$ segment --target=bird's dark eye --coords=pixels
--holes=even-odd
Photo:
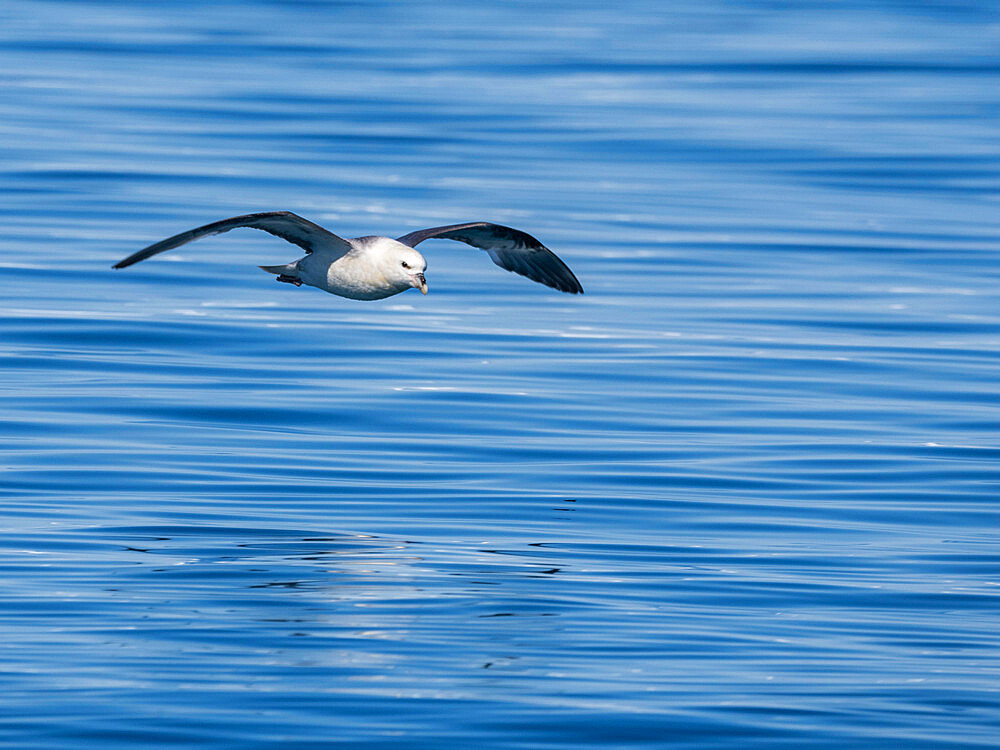
[[[401,263],[402,267],[407,269],[411,267],[409,265],[406,261],[402,261]]]

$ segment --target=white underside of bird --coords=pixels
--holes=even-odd
[[[425,295],[428,289],[425,277],[426,259],[413,247],[426,239],[439,238],[456,240],[486,251],[498,266],[567,293],[582,293],[583,289],[570,269],[553,253],[532,236],[519,230],[486,222],[474,222],[414,231],[397,239],[380,236],[370,236],[348,239],[342,238],[309,221],[289,212],[280,211],[239,216],[211,223],[155,243],[114,264],[114,268],[124,268],[152,256],[203,237],[245,227],[263,230],[302,247],[308,254],[288,264],[260,267],[286,283],[311,286],[342,297],[361,300],[383,299],[415,287]]]
[[[277,275],[281,281],[298,282],[342,297],[361,300],[382,299],[416,287],[425,295],[428,289],[424,275],[426,261],[421,254],[412,248],[386,237],[366,237],[349,240],[356,247],[341,256],[322,247],[289,264],[277,266],[260,266],[263,270]]]

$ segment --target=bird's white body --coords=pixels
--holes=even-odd
[[[427,289],[423,274],[426,268],[426,262],[422,255],[414,249],[387,237],[370,236],[346,240],[353,246],[349,252],[342,254],[335,248],[317,247],[314,251],[286,267],[284,274],[305,284],[342,297],[361,300],[374,300],[389,297],[415,287],[426,293]]]

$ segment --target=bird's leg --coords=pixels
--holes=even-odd
[[[302,286],[302,282],[300,279],[284,274],[280,274],[276,276],[276,280],[280,282],[291,283],[298,287]]]

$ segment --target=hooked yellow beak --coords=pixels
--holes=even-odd
[[[425,296],[428,292],[428,287],[423,273],[419,273],[414,275],[411,282],[414,287],[419,289]]]

